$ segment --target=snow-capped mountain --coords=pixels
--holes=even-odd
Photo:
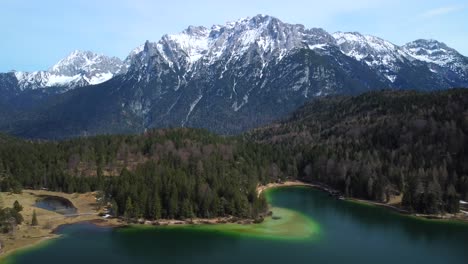
[[[47,71],[25,72],[14,71],[14,74],[18,82],[18,88],[23,91],[26,90],[32,90],[50,87],[63,87],[65,91],[75,87],[90,85],[95,85],[106,81],[110,79],[115,75],[125,71],[124,65],[122,61],[115,57],[109,57],[88,51],[80,51],[76,50],[65,58],[61,60]]]
[[[259,15],[252,18],[247,18],[221,25],[215,25],[210,28],[191,26],[179,34],[166,35],[157,43],[147,43],[148,48],[152,49],[149,53],[153,55],[157,54],[161,60],[167,63],[171,69],[185,70],[193,76],[200,67],[212,65],[222,60],[226,69],[235,64],[237,60],[247,53],[258,55],[262,65],[258,75],[263,77],[263,71],[268,64],[277,63],[289,53],[299,49],[310,49],[324,53],[336,47],[344,54],[366,64],[392,83],[390,87],[399,88],[398,76],[401,83],[406,83],[402,75],[407,74],[407,68],[426,66],[435,74],[436,69],[427,63],[449,68],[459,74],[465,75],[467,71],[467,64],[466,58],[444,44],[434,41],[419,40],[403,46],[399,46],[378,37],[361,34],[357,32],[338,32],[331,34],[319,28],[307,29],[303,26],[284,23],[278,19],[270,16]],[[132,65],[131,59],[143,51],[144,44],[133,51],[127,59],[128,65]],[[451,86],[454,76],[431,76],[438,80],[437,84],[444,83],[441,79],[448,78],[445,82]],[[182,82],[186,81],[187,75],[182,75]],[[139,73],[145,72],[136,68]]]
[[[271,16],[258,15],[253,17],[210,27],[199,27],[191,26],[177,34],[166,35],[156,42],[147,41],[130,52],[124,61],[87,52],[75,52],[45,72],[0,74],[0,91],[11,91],[15,84],[25,91],[25,95],[15,93],[15,98],[4,101],[22,115],[15,119],[15,124],[0,120],[0,127],[24,136],[47,137],[64,137],[104,133],[119,133],[138,132],[153,127],[183,126],[202,127],[221,133],[236,133],[272,121],[289,113],[310,99],[319,96],[338,94],[355,94],[383,88],[431,90],[455,87],[468,87],[467,58],[442,43],[419,40],[400,47],[380,38],[355,32],[330,34],[321,28],[308,29],[301,25],[285,23]],[[30,92],[53,86],[62,86],[59,94],[43,96]],[[24,104],[41,106],[29,116],[24,113]],[[96,83],[96,87],[83,87],[72,92],[60,94],[69,89]],[[42,124],[48,129],[40,130]],[[26,120],[16,120],[27,116]]]
[[[464,86],[468,85],[467,78],[468,60],[454,49],[450,48],[443,43],[433,40],[418,40],[409,43],[403,46],[398,46],[390,42],[374,36],[365,35],[355,32],[348,32],[346,33],[338,32],[333,34],[342,52],[347,55],[365,63],[370,67],[375,69],[386,77],[393,83],[395,88],[404,88],[396,81],[403,81],[403,85],[408,83],[404,79],[409,68],[415,69],[416,68],[427,68],[433,73],[426,77],[436,80],[433,83],[442,87],[460,84]]]
[[[356,60],[365,62],[368,66],[377,70],[381,73],[393,83],[395,80],[401,68],[399,65],[408,62],[409,55],[403,51],[403,49],[396,45],[377,37],[369,35],[363,35],[357,32],[349,32],[345,33],[341,32],[333,33],[333,36],[336,40],[338,45],[343,53],[356,59]]]
[[[226,67],[248,53],[257,53],[264,66],[274,60],[278,62],[290,51],[301,48],[322,48],[326,45],[335,43],[334,38],[324,30],[316,28],[308,29],[301,25],[295,25],[284,23],[274,17],[259,15],[255,17],[243,19],[223,25],[215,25],[210,28],[191,26],[179,34],[165,35],[158,43],[147,43],[146,46],[150,48],[145,51],[154,54],[158,54],[171,68],[186,69],[193,72],[197,64],[206,65],[211,65],[221,60],[226,60]],[[133,50],[127,59],[130,63],[134,57],[145,50],[143,45]]]
[[[420,39],[406,44],[403,47],[406,52],[415,58],[419,60],[440,65],[442,66],[459,62],[461,55],[455,50],[449,47],[445,44],[441,42],[434,40],[428,40]]]
[[[434,40],[426,40],[421,39],[408,43],[403,46],[404,51],[409,54],[414,58],[420,61],[428,63],[431,70],[436,71],[438,67],[447,68],[456,73],[463,76],[468,77],[468,58],[462,55],[454,49],[449,47],[444,43]]]

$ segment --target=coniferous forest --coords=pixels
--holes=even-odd
[[[244,218],[254,218],[265,212],[267,204],[263,196],[257,197],[256,190],[257,185],[288,179],[295,179],[326,184],[340,191],[346,196],[385,202],[394,197],[401,197],[403,206],[411,211],[425,213],[457,212],[460,199],[468,199],[468,90],[450,90],[441,92],[423,93],[408,91],[385,91],[368,93],[358,96],[332,96],[311,101],[283,121],[234,137],[218,136],[203,130],[185,128],[153,130],[140,135],[110,135],[57,141],[31,141],[0,135],[0,187],[2,191],[20,192],[23,188],[46,189],[68,192],[102,191],[114,214],[129,218],[143,217],[149,219],[169,218],[214,217],[231,215]]]
[[[298,177],[304,180],[325,183],[338,189],[348,196],[385,202],[396,196],[402,196],[402,205],[411,211],[430,214],[445,212],[457,212],[459,208],[459,199],[468,200],[468,92],[465,88],[445,91],[426,93],[420,93],[412,91],[384,91],[367,93],[356,97],[344,96],[319,99],[307,104],[293,114],[288,120],[252,132],[250,137],[260,143],[277,145],[292,152],[298,165]]]
[[[262,196],[258,197],[256,193],[257,184],[274,181],[283,176],[289,165],[273,147],[247,142],[240,138],[225,138],[197,129],[170,129],[151,131],[143,135],[107,136],[75,139],[58,142],[32,142],[3,136],[0,140],[0,170],[2,174],[1,186],[2,191],[18,192],[23,188],[39,189],[43,188],[71,193],[76,192],[103,191],[106,199],[112,204],[114,214],[130,218],[143,217],[150,219],[169,218],[214,217],[230,215],[245,218],[255,217],[266,211],[266,202]]]

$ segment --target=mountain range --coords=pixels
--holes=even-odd
[[[380,38],[353,32],[339,32],[331,34],[320,28],[307,29],[302,25],[288,24],[270,16],[258,15],[222,25],[215,25],[210,28],[190,26],[179,34],[165,35],[157,42],[147,42],[133,50],[124,60],[88,52],[75,51],[46,71],[28,72],[14,71],[0,74],[0,130],[17,136],[43,138],[60,138],[108,133],[132,133],[155,127],[200,127],[224,134],[234,134],[259,126],[285,116],[313,98],[339,94],[358,94],[368,91],[384,89],[406,90],[411,89],[426,91],[468,86],[468,58],[441,42],[434,40],[418,40],[399,46]]]

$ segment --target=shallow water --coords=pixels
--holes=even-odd
[[[281,220],[270,220],[258,225],[247,226],[233,225],[213,225],[189,227],[138,227],[114,229],[97,227],[89,224],[80,224],[62,227],[60,231],[64,236],[35,248],[21,252],[8,259],[12,263],[117,263],[241,263],[413,263],[467,263],[468,255],[468,224],[422,220],[396,214],[385,209],[336,200],[321,191],[300,187],[270,189],[268,196],[270,202],[276,209],[275,214],[281,216]]]
[[[61,197],[51,196],[45,196],[36,201],[35,206],[39,208],[55,212],[66,215],[70,215],[78,213],[77,212],[77,210],[70,201],[66,199]]]

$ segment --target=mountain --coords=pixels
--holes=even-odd
[[[468,83],[467,72],[468,62],[467,58],[461,55],[453,49],[449,48],[444,44],[436,41],[424,40],[419,40],[407,44],[401,47],[390,42],[374,36],[364,35],[356,32],[346,33],[338,32],[333,34],[342,52],[347,55],[363,62],[383,76],[385,76],[391,83],[390,88],[404,89],[411,88],[423,90],[433,90],[451,87],[467,87]],[[429,43],[438,43],[437,45],[444,47],[444,51],[428,44]]]
[[[12,89],[18,92],[55,87],[59,87],[64,88],[60,91],[63,92],[78,87],[90,85],[95,85],[106,81],[110,79],[115,75],[125,71],[124,63],[118,58],[101,55],[88,51],[81,51],[75,50],[65,58],[61,60],[46,71],[26,72],[14,71],[8,74],[12,75],[16,78],[16,82]]]
[[[436,73],[441,73],[446,75],[450,74],[450,77],[460,80],[466,80],[468,77],[468,58],[462,55],[454,49],[441,42],[434,40],[426,40],[420,39],[413,42],[411,42],[403,46],[403,49],[415,59],[428,63],[430,70]]]
[[[377,89],[417,89],[426,91],[468,86],[468,79],[462,70],[466,69],[466,57],[442,45],[436,46],[418,42],[401,47],[379,38],[355,33],[337,33],[331,34],[320,28],[307,29],[302,25],[288,24],[270,16],[258,15],[222,25],[215,25],[209,28],[191,26],[178,34],[164,36],[157,42],[147,42],[133,50],[122,63],[104,63],[115,67],[92,67],[103,71],[79,75],[81,81],[69,82],[70,86],[52,87],[45,89],[18,89],[18,81],[12,73],[0,75],[0,91],[17,91],[7,100],[0,101],[0,107],[9,113],[6,119],[0,118],[0,130],[26,137],[57,138],[104,133],[132,133],[155,127],[200,127],[224,134],[238,133],[275,120],[286,115],[313,98],[336,94],[358,94]],[[75,76],[76,69],[83,69],[91,59],[84,59],[70,67],[52,67],[51,72],[56,70],[65,76]],[[426,61],[428,54],[436,56],[434,51],[438,47],[444,48],[445,65]],[[112,75],[111,79],[100,84],[72,89],[85,84],[97,83],[101,76],[103,80]],[[421,50],[426,50],[426,55],[420,55]],[[65,64],[73,60],[64,59]]]

